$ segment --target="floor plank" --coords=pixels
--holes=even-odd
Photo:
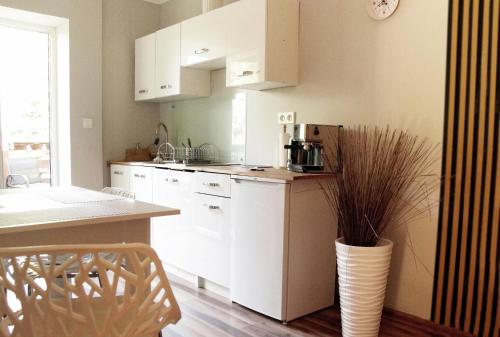
[[[339,311],[335,308],[329,308],[291,322],[286,326],[275,320],[266,317],[251,310],[245,308],[222,297],[203,289],[199,289],[173,276],[170,276],[171,285],[182,312],[182,320],[176,325],[167,327],[163,332],[163,336],[168,337],[306,337],[341,337],[341,320]],[[411,316],[387,310],[383,317],[380,332],[380,337],[399,337],[403,336],[426,337],[464,337],[468,335],[449,328],[445,328]]]

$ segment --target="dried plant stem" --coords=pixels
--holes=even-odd
[[[326,182],[324,190],[330,205],[338,217],[339,229],[347,244],[357,246],[374,246],[389,227],[408,222],[429,211],[431,206],[429,199],[430,192],[438,186],[436,176],[431,173],[433,166],[438,158],[437,153],[438,147],[432,145],[425,139],[420,139],[403,131],[364,127],[344,129],[341,133],[337,150],[342,166],[342,172]]]

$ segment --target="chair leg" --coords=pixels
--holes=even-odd
[[[162,337],[162,331],[159,332],[159,337]]]

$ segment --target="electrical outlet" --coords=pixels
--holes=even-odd
[[[295,124],[295,117],[296,113],[294,112],[285,112],[285,115],[286,123],[291,124]]]
[[[282,112],[280,113],[278,113],[278,124],[282,125],[285,124],[286,124],[286,113]]]
[[[294,124],[295,122],[295,112],[281,112],[279,113],[278,114],[278,124],[282,124],[280,125],[287,124]]]

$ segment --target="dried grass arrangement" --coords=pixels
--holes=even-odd
[[[345,244],[353,246],[374,247],[388,228],[408,223],[425,213],[430,212],[431,204],[429,196],[439,185],[439,179],[431,171],[438,158],[438,146],[431,144],[428,140],[409,135],[407,132],[381,128],[364,126],[343,129],[339,138],[337,151],[342,169],[339,174],[325,182],[325,191],[330,205],[337,216],[340,236],[344,237]]]

